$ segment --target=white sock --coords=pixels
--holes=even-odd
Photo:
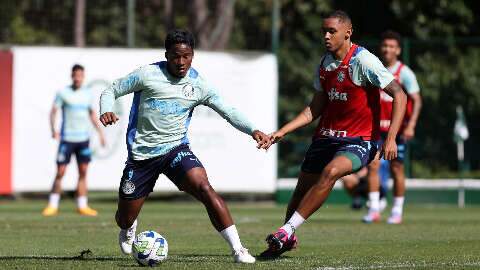
[[[401,197],[394,197],[394,201],[392,209],[392,215],[397,215],[401,216],[403,212],[404,197],[403,196]]]
[[[294,234],[296,230],[305,220],[296,210],[294,213],[286,224],[285,224],[279,229],[282,229],[286,231],[288,235],[289,238]]]
[[[77,199],[77,207],[80,208],[86,208],[88,205],[88,201],[87,196],[78,196]]]
[[[369,212],[379,212],[380,208],[379,200],[380,194],[378,191],[376,192],[369,192],[369,196],[370,206]]]
[[[220,233],[225,240],[226,240],[230,247],[232,251],[236,251],[241,249],[243,247],[241,243],[239,235],[235,225],[231,225],[220,232]]]
[[[58,193],[51,193],[49,196],[49,203],[48,203],[50,207],[58,208],[60,199],[60,194]]]

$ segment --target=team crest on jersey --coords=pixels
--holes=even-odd
[[[341,71],[337,73],[337,78],[338,82],[343,82],[345,78],[345,73],[342,71]]]
[[[183,88],[183,93],[185,97],[190,98],[194,96],[194,93],[195,91],[193,86],[189,84],[186,84]]]

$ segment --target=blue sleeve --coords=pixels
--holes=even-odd
[[[409,67],[405,66],[401,69],[400,76],[400,81],[401,83],[404,87],[406,91],[410,94],[418,93],[420,90],[416,77],[412,70]]]
[[[114,103],[116,99],[120,97],[128,94],[133,92],[142,90],[143,86],[142,81],[142,73],[140,68],[122,78],[115,80],[112,85],[103,91],[100,98],[100,116],[106,112],[113,112]]]
[[[54,102],[54,106],[58,108],[61,108],[63,105],[64,104],[63,99],[60,92],[57,92],[55,96]]]
[[[249,135],[252,135],[253,131],[256,129],[250,121],[239,111],[235,108],[225,103],[222,97],[218,93],[215,89],[209,86],[204,83],[200,84],[204,94],[202,98],[200,103],[213,109],[233,126],[240,131]]]

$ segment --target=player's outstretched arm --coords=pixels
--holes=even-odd
[[[317,91],[311,101],[309,105],[304,108],[303,111],[277,131],[270,135],[270,142],[265,149],[268,149],[272,144],[276,143],[281,140],[284,136],[293,131],[310,123],[316,119],[320,116],[322,112],[326,102],[326,94],[322,91]]]
[[[385,142],[382,146],[382,150],[381,155],[387,160],[394,160],[397,156],[397,152],[396,137],[403,120],[404,114],[405,114],[407,97],[400,85],[393,79],[383,90],[393,98],[393,103],[391,123]]]
[[[136,91],[140,91],[143,87],[141,74],[142,68],[136,70],[128,75],[122,78],[116,80],[106,89],[102,93],[100,99],[100,119],[101,123],[105,126],[114,124],[120,119],[113,112],[114,104],[115,100],[120,97]]]

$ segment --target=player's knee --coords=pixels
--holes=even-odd
[[[322,179],[323,179],[329,182],[334,182],[338,179],[340,175],[339,174],[339,170],[336,168],[332,166],[333,167],[328,167],[323,170],[322,175]]]
[[[380,161],[378,160],[374,160],[370,162],[368,166],[369,172],[372,171],[377,172],[379,170],[380,166]]]
[[[212,187],[208,182],[204,181],[203,183],[198,186],[198,191],[200,194],[202,198],[204,198],[214,196],[216,195],[216,193]]]
[[[392,173],[396,175],[402,174],[404,170],[404,168],[403,164],[402,164],[398,162],[391,162],[390,166],[391,168]]]
[[[60,181],[63,177],[65,173],[64,171],[59,171],[56,173],[56,177],[55,177],[57,181]]]

